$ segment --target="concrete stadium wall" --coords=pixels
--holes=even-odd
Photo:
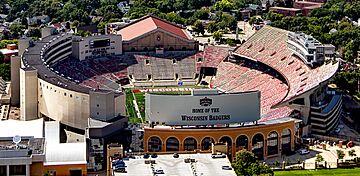
[[[38,108],[39,116],[44,115],[52,119],[59,121],[64,124],[73,127],[81,129],[85,129],[87,127],[88,119],[90,113],[89,106],[89,94],[80,93],[62,88],[55,85],[49,83],[41,79],[38,79]]]
[[[192,41],[180,38],[179,37],[162,30],[158,29],[158,30],[149,33],[136,39],[129,41],[123,43],[123,50],[126,51],[131,51],[133,47],[136,51],[142,51],[146,48],[149,50],[155,50],[158,46],[162,46],[165,50],[169,50],[171,46],[174,50],[180,50],[184,47],[188,50],[192,50],[196,49],[197,45]],[[158,40],[158,37],[160,37],[160,40]]]

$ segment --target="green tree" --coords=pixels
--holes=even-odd
[[[223,13],[221,13],[220,18],[220,22],[219,20],[218,25],[219,29],[226,29],[226,28],[231,30],[235,30],[237,25],[237,21],[235,17],[231,15]]]
[[[345,155],[343,151],[341,150],[336,150],[338,158],[341,159],[343,159]]]
[[[228,0],[220,0],[222,1],[217,1],[214,6],[216,10],[223,11],[229,11],[233,9],[234,7],[234,3],[232,1]]]
[[[74,20],[72,24],[73,27],[78,28],[80,26],[80,22],[78,20]]]
[[[217,31],[213,33],[213,36],[212,36],[215,41],[218,41],[222,38],[223,34],[222,32],[218,31]]]
[[[355,150],[353,149],[349,151],[348,152],[349,156],[356,156]]]
[[[196,33],[198,34],[196,35],[202,34],[203,36],[205,32],[205,28],[200,20],[199,20],[195,21],[195,22],[192,27],[193,31]]]
[[[265,175],[270,176],[274,175],[274,174],[270,167],[267,165],[260,163],[254,156],[254,154],[246,150],[242,150],[236,153],[236,159],[233,161],[232,166],[237,175],[243,175],[247,176],[256,175]]]
[[[4,56],[2,52],[0,52],[0,64],[4,62]]]
[[[324,159],[322,155],[318,154],[316,156],[316,160],[314,161],[319,162],[325,161],[324,160]]]
[[[217,24],[214,22],[210,22],[207,27],[207,32],[212,33],[218,30]]]
[[[27,34],[28,37],[41,38],[41,33],[40,29],[36,28],[32,28],[34,29],[30,29]]]
[[[174,12],[169,12],[171,13],[167,13],[165,17],[166,19],[167,20],[171,22],[173,22],[179,24],[185,24],[185,19],[181,17],[181,16]]]
[[[5,63],[1,63],[3,64],[0,64],[0,74],[1,76],[4,80],[9,81],[10,79],[10,64]]]
[[[249,23],[250,25],[257,24],[258,24],[263,21],[262,19],[254,16],[250,18]]]
[[[15,37],[13,38],[18,38],[22,35],[23,35],[26,28],[25,26],[18,23],[15,23],[11,25],[10,28],[10,33]]]
[[[207,20],[209,17],[209,11],[205,9],[198,9],[200,10],[196,10],[193,15],[194,18],[196,19]]]
[[[115,5],[106,5],[101,7],[97,10],[97,14],[104,17],[104,21],[108,21],[112,18],[122,18],[123,14],[121,10]]]
[[[105,25],[108,23],[104,22],[100,22],[97,26],[98,31],[102,34],[105,34]]]
[[[345,49],[344,47],[345,52],[343,52],[343,58],[348,61],[350,62],[354,62],[354,60],[357,56],[357,52],[359,48],[359,46],[358,42],[357,42],[353,40],[351,41],[345,45]]]
[[[16,40],[0,40],[0,48],[4,48],[8,45],[6,44],[18,44],[18,41]]]

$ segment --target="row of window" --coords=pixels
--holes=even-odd
[[[131,51],[149,51],[151,50],[147,47],[145,47],[141,50],[142,49],[138,50],[134,47],[133,48],[132,46]],[[168,50],[170,51],[174,51],[175,50],[174,47],[169,47]],[[185,51],[189,48],[186,47],[182,47],[181,50]]]
[[[146,66],[147,65],[151,65],[151,63],[149,59],[145,59],[147,60],[144,60]],[[176,59],[172,59],[172,63],[175,64],[177,64],[178,60]],[[197,58],[197,62],[202,62],[202,58]]]
[[[47,84],[46,87],[44,83],[43,85],[40,81],[39,86],[40,84],[40,89],[42,89],[42,87],[48,89],[52,90],[53,89],[50,85],[50,88]],[[74,96],[72,94],[68,94],[67,92],[62,93],[65,95],[63,96],[69,96],[71,98]],[[61,93],[59,89],[59,91],[55,89],[54,90],[55,94],[56,92]],[[81,98],[79,96],[75,96],[76,100],[77,99]],[[84,97],[83,100],[86,100]],[[42,95],[39,96],[42,97]]]
[[[85,53],[91,53],[95,51],[103,51],[113,49],[115,49],[115,47],[108,47],[106,48],[97,49],[91,50],[85,50]],[[81,54],[84,54],[84,51],[81,51]]]

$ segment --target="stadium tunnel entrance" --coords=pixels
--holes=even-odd
[[[200,73],[200,77],[199,81],[201,85],[209,85],[211,81],[211,78],[216,75],[217,71],[217,68],[209,67],[201,67]]]
[[[204,77],[207,76],[215,76],[217,71],[217,68],[211,67],[201,67],[200,74],[201,75]]]

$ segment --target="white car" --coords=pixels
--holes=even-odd
[[[310,153],[310,151],[305,149],[301,149],[300,151],[299,149],[299,154],[301,155],[305,155]]]

